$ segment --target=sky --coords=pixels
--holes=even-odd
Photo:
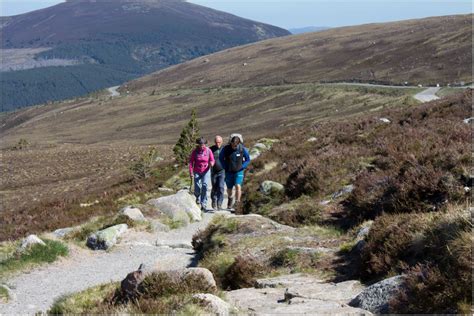
[[[287,29],[310,26],[324,26],[333,27],[362,24],[367,23],[393,21],[434,16],[473,13],[473,5],[471,0],[365,0],[361,1],[355,0],[188,0],[191,2],[234,14],[246,18],[282,27]],[[62,0],[0,0],[0,16],[7,16],[19,14],[43,8],[62,2]]]

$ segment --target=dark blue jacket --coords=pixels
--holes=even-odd
[[[219,156],[219,160],[221,164],[227,172],[230,172],[230,167],[225,158],[230,156],[230,158],[234,161],[235,161],[239,158],[236,156],[242,152],[243,156],[242,167],[239,171],[246,169],[250,162],[250,158],[249,153],[247,148],[246,148],[241,144],[240,143],[236,149],[232,149],[231,145],[229,144],[224,147],[221,151]]]

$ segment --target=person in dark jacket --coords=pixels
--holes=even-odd
[[[211,170],[211,178],[212,188],[211,192],[212,208],[215,210],[221,210],[224,199],[225,183],[225,171],[223,167],[218,158],[222,149],[223,140],[222,137],[217,135],[215,138],[215,145],[211,146],[210,149],[216,159],[215,163]]]
[[[250,158],[248,150],[243,144],[243,137],[239,134],[232,134],[230,138],[230,143],[223,148],[219,156],[219,160],[225,171],[225,180],[228,192],[228,209],[232,209],[241,202],[242,188],[244,177],[244,171],[250,163]],[[232,198],[234,185],[236,189],[235,200]]]

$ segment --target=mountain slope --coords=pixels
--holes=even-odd
[[[72,0],[55,6],[21,15],[1,18],[1,49],[8,49],[9,59],[2,58],[2,70],[22,70],[18,72],[2,72],[1,84],[3,88],[1,97],[3,110],[9,110],[17,107],[76,96],[112,85],[200,56],[231,47],[270,38],[290,34],[286,30],[237,17],[233,15],[178,0],[120,0],[114,1]],[[68,90],[59,86],[63,77],[71,77]],[[39,48],[44,49],[25,60],[21,58],[30,51]],[[69,67],[41,67],[52,62],[57,66],[65,65]]]
[[[471,66],[472,60],[472,38],[471,34],[473,15],[447,16],[387,23],[338,28],[324,31],[268,40],[260,43],[231,49],[185,63],[142,78],[129,84],[129,89],[135,90],[148,89],[168,89],[178,87],[200,88],[222,86],[253,86],[292,83],[335,81],[355,81],[400,84],[407,82],[412,85],[423,84],[453,84],[472,81]]]

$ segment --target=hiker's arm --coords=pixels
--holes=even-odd
[[[249,164],[251,159],[250,158],[248,150],[245,147],[243,151],[244,158],[243,165],[242,164],[243,169],[246,169],[247,168]]]
[[[215,164],[215,158],[213,153],[212,150],[209,149],[210,156],[209,154],[210,165],[212,168]]]

